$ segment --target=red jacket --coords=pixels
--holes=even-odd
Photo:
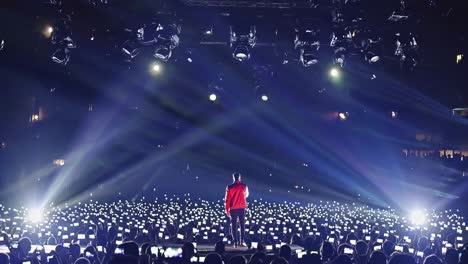
[[[225,201],[225,208],[228,213],[229,210],[236,209],[243,209],[247,207],[246,198],[248,197],[249,193],[247,185],[238,181],[236,181],[232,184],[227,186],[226,190]]]

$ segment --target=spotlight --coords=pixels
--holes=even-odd
[[[396,111],[391,111],[391,116],[392,118],[396,118],[398,114]]]
[[[329,73],[331,77],[336,78],[340,76],[340,71],[336,68],[335,67],[331,69]]]
[[[41,209],[35,208],[33,209],[28,210],[28,214],[27,218],[30,222],[34,223],[38,223],[42,221],[43,219],[43,213]]]
[[[0,51],[4,49],[5,45],[5,41],[3,40],[1,40],[0,43]]]
[[[47,28],[47,33],[52,34],[54,30],[53,27],[49,26]]]
[[[160,64],[156,63],[151,67],[152,72],[157,73],[159,73],[161,71],[161,67]]]
[[[264,94],[264,95],[261,96],[262,101],[266,101],[265,102],[269,100],[269,97],[268,96]]]
[[[217,95],[213,93],[209,95],[209,100],[214,102],[215,101],[217,100]]]
[[[339,119],[343,121],[347,120],[347,119],[349,115],[349,113],[347,112],[339,112],[338,115]]]
[[[410,219],[411,223],[415,225],[424,225],[426,221],[426,215],[424,211],[420,210],[416,210],[412,212],[409,219]]]

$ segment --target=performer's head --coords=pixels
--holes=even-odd
[[[241,174],[238,172],[236,172],[232,174],[233,178],[233,181],[240,181],[241,179]]]

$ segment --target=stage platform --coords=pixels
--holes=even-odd
[[[231,255],[250,255],[256,252],[256,250],[254,249],[250,249],[247,247],[241,247],[235,248],[231,245],[226,244],[225,248],[226,252],[226,254]],[[198,253],[201,255],[205,255],[215,251],[215,245],[205,244],[198,244],[196,248]],[[180,244],[168,244],[164,245],[157,245],[160,246],[166,247],[179,248],[183,246]],[[302,250],[302,248],[298,246],[294,245],[289,245],[294,253],[297,250]],[[272,250],[265,250],[266,255],[267,254],[274,254],[275,250],[276,251],[280,249],[274,249]]]

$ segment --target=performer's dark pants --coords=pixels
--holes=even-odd
[[[231,219],[231,233],[233,237],[234,242],[237,242],[242,241],[242,243],[244,239],[245,227],[245,209],[232,209],[231,211],[230,209]],[[237,233],[238,227],[238,220],[239,222],[241,231],[240,232],[240,239],[239,241],[238,231]]]

